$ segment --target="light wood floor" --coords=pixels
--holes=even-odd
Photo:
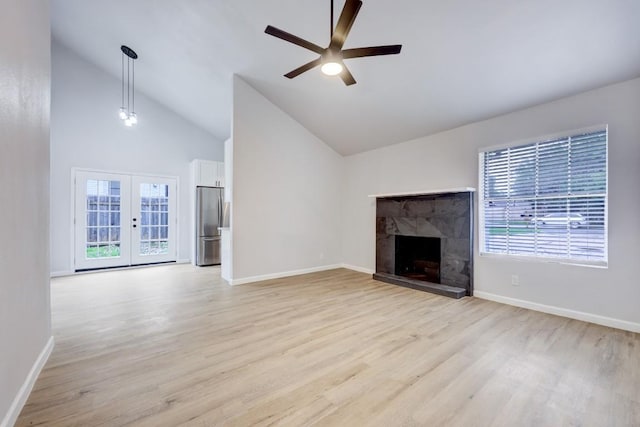
[[[218,269],[178,265],[76,276],[52,280],[53,328],[57,344],[18,421],[17,426],[124,426],[310,425],[449,426],[640,426],[640,335],[471,298],[455,300],[370,280],[368,275],[341,270],[233,287],[221,282]]]

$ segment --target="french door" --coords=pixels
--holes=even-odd
[[[86,171],[75,171],[75,270],[92,269],[175,261],[177,257],[176,242],[176,207],[177,183],[175,178],[146,176]]]

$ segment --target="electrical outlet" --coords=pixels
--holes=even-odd
[[[512,286],[519,286],[519,276],[517,275],[512,275],[511,278],[511,282]]]

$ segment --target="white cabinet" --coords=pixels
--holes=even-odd
[[[196,175],[198,183],[197,186],[217,186],[217,162],[205,161],[199,161]]]
[[[194,160],[192,163],[194,177],[196,186],[224,187],[225,182],[224,163],[222,162],[203,160]]]
[[[218,186],[221,187],[225,187],[225,164],[222,162],[217,162],[218,166],[217,168],[217,172]]]

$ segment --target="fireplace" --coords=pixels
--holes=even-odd
[[[457,191],[403,195],[389,195],[371,196],[376,198],[376,271],[373,277],[377,280],[457,298],[473,295],[473,189],[464,188]]]
[[[434,283],[440,283],[441,238],[397,235],[395,238],[395,274],[413,279]]]

